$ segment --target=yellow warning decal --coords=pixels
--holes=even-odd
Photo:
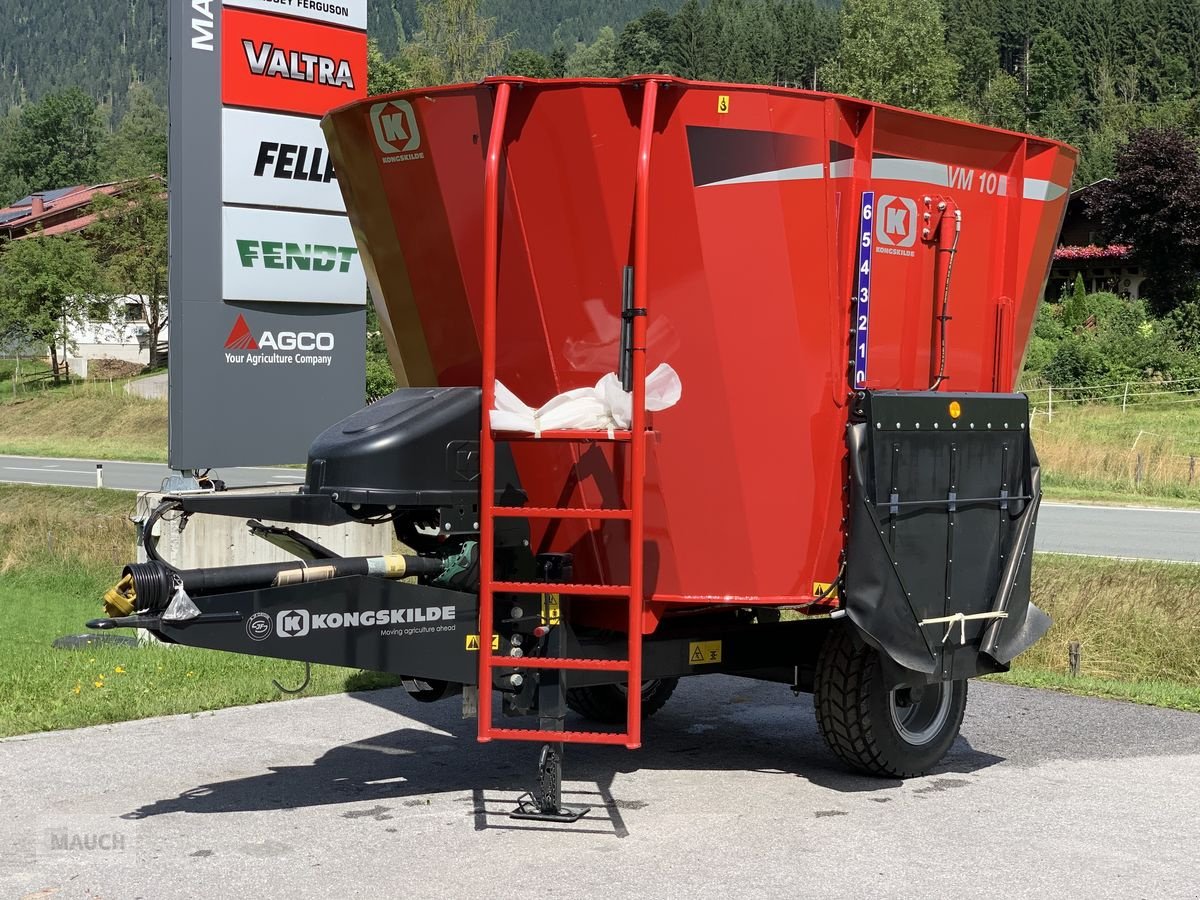
[[[813,582],[813,593],[814,597],[822,597],[828,599],[836,599],[839,595],[837,588],[829,583],[819,582]]]
[[[480,638],[479,634],[468,634],[465,638],[465,651],[478,651],[480,648]],[[500,642],[500,637],[497,633],[492,636],[492,644],[491,649],[495,651],[499,650]]]
[[[541,624],[546,625],[556,625],[560,624],[561,618],[561,609],[560,594],[556,593],[541,594]]]
[[[718,114],[725,114],[729,111],[730,103],[730,99],[729,95],[719,95],[718,99],[717,110]]]
[[[714,664],[722,662],[722,641],[690,642],[688,646],[689,661],[690,665]]]

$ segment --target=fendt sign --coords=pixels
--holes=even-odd
[[[366,0],[183,0],[170,4],[170,95],[171,317],[169,462],[176,469],[303,462],[312,439],[324,428],[362,406],[366,278],[319,120],[329,110],[366,94]]]

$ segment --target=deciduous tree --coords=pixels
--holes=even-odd
[[[0,166],[22,185],[23,190],[33,192],[95,182],[99,172],[98,152],[103,138],[104,128],[95,101],[77,88],[73,87],[46,96],[38,102],[23,107],[15,124],[9,133]]]
[[[937,0],[846,0],[841,13],[841,40],[838,56],[822,70],[823,81],[833,91],[913,109],[937,112],[951,101],[956,91],[959,65],[947,50],[943,22]]]
[[[159,366],[158,345],[168,322],[166,295],[168,280],[167,221],[167,198],[161,178],[151,177],[138,182],[116,196],[99,194],[90,205],[97,220],[87,229],[103,276],[102,286],[107,297],[121,299],[122,306],[135,302],[141,306],[148,333],[150,368]]]
[[[11,339],[40,343],[47,347],[56,380],[59,376],[59,345],[65,359],[70,325],[84,320],[97,291],[99,274],[91,248],[79,235],[50,236],[39,234],[8,243],[0,255],[0,333]]]
[[[1098,218],[1109,241],[1131,243],[1134,260],[1148,273],[1147,295],[1155,312],[1161,315],[1193,297],[1200,264],[1200,146],[1194,138],[1177,129],[1148,128],[1134,134],[1116,157],[1116,177],[1093,188],[1089,210]]]

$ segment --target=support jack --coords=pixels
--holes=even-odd
[[[561,796],[562,776],[563,744],[543,744],[539,760],[537,785],[533,791],[521,797],[515,810],[510,814],[510,818],[569,824],[575,822],[590,811],[590,807],[573,805],[567,806],[563,805]]]

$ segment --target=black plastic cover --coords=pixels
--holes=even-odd
[[[478,441],[481,419],[481,389],[470,387],[443,388],[414,388],[398,390],[330,427],[315,439],[309,452],[304,493],[326,495],[340,506],[395,507],[402,509],[434,509],[478,504],[479,452]],[[508,447],[497,445],[497,494],[518,489],[517,478]]]
[[[1030,602],[1030,577],[1034,532],[1040,496],[1040,474],[1028,431],[1028,401],[1024,395],[868,391],[859,406],[862,421],[851,426],[848,435],[852,480],[852,500],[845,583],[845,610],[867,641],[881,650],[900,668],[938,681],[1004,670],[1010,660],[1045,633],[1050,619]],[[1004,617],[968,619],[953,623],[926,621],[955,615],[1006,613]]]

